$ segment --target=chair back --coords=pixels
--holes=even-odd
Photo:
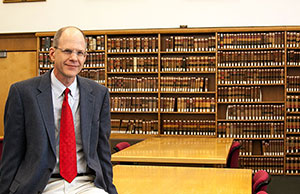
[[[255,194],[269,194],[267,192],[263,191],[259,191],[259,192]]]
[[[253,185],[260,177],[264,176],[264,174],[268,173],[264,170],[260,170],[258,171],[254,174],[254,175],[252,179]]]
[[[131,145],[127,142],[119,142],[114,148],[115,151],[117,152],[122,150],[130,146]]]
[[[270,175],[265,171],[263,170],[261,170],[256,173],[255,174],[253,177],[253,193],[256,193],[260,191],[266,191],[267,189],[268,184],[270,183],[271,179]]]
[[[239,141],[234,141],[231,147],[227,158],[227,162],[226,167],[229,168],[238,168],[239,166],[239,151],[241,147],[241,143],[237,142]]]

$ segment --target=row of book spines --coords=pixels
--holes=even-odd
[[[300,132],[300,116],[287,116],[286,118],[287,128],[287,132]]]
[[[284,154],[284,140],[262,140],[261,143],[261,155],[268,156],[283,156]],[[243,146],[246,148],[246,152],[252,154],[254,150],[253,149],[253,141],[251,140],[242,140],[242,148]]]
[[[53,37],[42,37],[40,40],[40,50],[43,51],[49,51],[49,50],[53,43]]]
[[[234,62],[218,62],[218,67],[220,68],[229,67],[233,68],[238,67],[252,67],[250,68],[257,67],[261,68],[266,67],[284,67],[285,62],[284,61],[280,62],[271,62],[273,61],[265,62],[247,62],[238,61]],[[289,64],[287,65],[292,65],[290,64]]]
[[[215,131],[199,130],[172,130],[164,129],[162,133],[165,135],[190,135],[197,136],[195,135],[204,136],[215,136]]]
[[[269,131],[272,133],[270,134],[275,134],[277,132],[283,132],[284,130],[284,123],[281,122],[277,123],[272,122],[260,123],[262,122],[256,123],[234,123],[223,122],[218,124],[218,129],[222,129],[222,131],[230,132],[230,130],[234,130],[246,132],[258,130],[265,131]]]
[[[101,69],[82,69],[80,73],[79,74],[80,76],[91,79],[96,80],[96,81],[101,83],[105,83],[105,72]]]
[[[104,35],[100,35],[95,37],[91,36],[86,36],[87,48],[89,50],[104,50],[105,46],[105,39]],[[46,36],[48,37],[43,37],[39,40],[41,40],[40,45],[40,50],[43,51],[49,51],[50,47],[52,46],[54,37],[52,36]]]
[[[198,37],[188,36],[171,36],[167,38],[166,38],[164,42],[163,43],[165,46],[165,51],[171,51],[169,52],[175,51],[175,52],[179,51],[183,52],[188,51],[211,51],[215,50],[215,36],[206,37],[196,38]]]
[[[197,126],[196,124],[193,126],[186,126],[183,124],[182,126],[172,125],[170,126],[169,124],[163,123],[162,129],[162,133],[166,135],[215,135],[215,127],[213,124],[212,126],[209,124],[204,124],[200,126]]]
[[[104,67],[105,65],[105,54],[103,53],[89,53],[86,58],[86,60],[84,66],[89,67]]]
[[[289,136],[286,138],[287,144],[287,153],[292,153],[296,152],[291,150],[298,150],[296,151],[297,153],[300,152],[300,137],[298,136]]]
[[[126,69],[124,69],[121,67],[108,67],[108,72],[115,73],[123,72],[126,73],[157,73],[158,71],[158,66],[151,66],[145,67],[147,66],[141,67],[142,66],[132,67],[134,66],[128,67],[127,65]],[[184,72],[197,73],[205,73],[209,72],[214,73],[216,69],[215,67],[205,66],[200,66],[196,67],[178,68],[161,68],[161,72],[159,73],[165,73],[176,72],[180,73]]]
[[[244,74],[240,75],[222,75],[222,73],[218,73],[218,84],[283,84],[284,82],[284,76],[279,72],[270,72],[267,76],[266,74],[262,75],[259,75],[258,73],[255,75],[248,76],[246,71]]]
[[[194,98],[186,97],[177,97],[179,98],[171,97],[162,97],[161,100],[160,107],[161,111],[166,112],[211,112],[215,112],[215,98],[209,97],[192,97]]]
[[[300,109],[300,101],[299,103],[300,99],[299,99],[300,97],[297,95],[287,95],[286,104],[287,111],[292,112],[298,112]]]
[[[103,35],[99,35],[101,36],[92,37],[94,36],[88,36],[86,37],[87,45],[87,49],[90,50],[104,50],[105,48],[105,36]]]
[[[83,68],[91,68],[89,67],[96,68],[104,68],[105,64],[99,64],[101,63],[97,64],[99,63],[95,64],[85,63],[84,65],[83,63]],[[53,68],[53,64],[54,65],[51,61],[48,60],[47,62],[39,63],[39,68]]]
[[[108,72],[149,72],[149,71],[153,72],[157,72],[158,66],[158,58],[156,57],[113,57],[115,58],[109,57],[108,60]]]
[[[291,76],[287,76],[287,91],[300,91],[300,76],[293,76],[289,75]]]
[[[215,130],[215,121],[213,120],[163,120],[162,127],[164,129],[169,130],[184,130],[197,129],[202,130],[211,129]]]
[[[284,46],[284,42],[285,40],[284,36],[284,32],[256,32],[252,33],[219,33],[218,36],[218,48],[238,48],[269,48],[276,47],[274,48],[282,47]]]
[[[300,43],[299,45],[300,41],[300,33],[298,32],[287,32],[287,46],[290,47],[299,47]]]
[[[275,119],[279,120],[284,118],[284,105],[228,105],[226,113],[226,119],[231,120],[236,120],[243,119],[247,120],[258,119]]]
[[[229,44],[246,45],[244,44],[256,45],[261,42],[266,43],[271,41],[269,40],[273,40],[276,35],[275,42],[281,42],[283,45],[284,39],[284,32],[273,32],[275,33],[269,32],[271,33],[236,33],[232,34],[228,33],[218,33],[218,43],[224,44]],[[105,46],[105,35],[98,35],[96,36],[86,36],[87,45],[90,50],[103,50]],[[173,39],[177,38],[177,42],[183,41],[180,39],[186,39],[192,41],[204,39],[211,39],[214,45],[215,40],[215,36],[212,36],[204,38],[196,38],[192,36],[169,36],[165,42],[170,42],[174,44],[176,40]],[[300,45],[299,38],[299,32],[287,32],[287,47],[297,47]],[[41,48],[49,48],[52,44],[53,40],[53,36],[49,36],[47,37],[41,37]],[[125,40],[132,39],[140,39],[143,37],[124,37],[119,39]],[[158,37],[144,37],[154,39]]]
[[[86,62],[85,60],[84,67],[104,67],[105,65],[105,55],[102,53],[92,53],[88,55],[87,54]],[[49,57],[49,54],[45,53],[39,53],[39,67],[42,68],[50,68],[53,64]]]
[[[48,54],[43,53],[39,53],[39,60],[38,58],[39,67],[43,68],[43,67],[47,68],[48,67],[52,67],[50,66],[54,64],[53,63],[48,56]]]
[[[258,86],[250,87],[218,87],[218,102],[261,102],[262,100],[262,95],[261,88]]]
[[[284,158],[277,158],[269,157],[271,158],[265,157],[255,157],[251,158],[247,157],[240,157],[239,160],[241,169],[242,168],[252,169],[254,173],[260,170],[264,170],[268,172],[269,173],[283,173],[284,171]]]
[[[163,69],[173,69],[180,68],[185,69],[203,67],[201,66],[206,66],[211,68],[215,67],[215,56],[192,56],[188,57],[162,57],[161,60],[161,64]]]
[[[107,51],[110,52],[158,52],[158,38],[156,37],[130,37],[125,38],[108,38],[107,43]]]
[[[138,120],[118,119],[111,119],[111,129],[112,133],[132,134],[158,134],[158,120]]]
[[[280,138],[284,136],[284,124],[282,123],[219,123],[218,126],[218,135],[219,137],[238,138]]]
[[[289,61],[287,62],[287,66],[300,66],[300,60],[296,62],[292,61]]]
[[[158,111],[158,98],[156,97],[110,97],[110,101],[111,111],[143,111],[147,112]]]
[[[300,51],[289,50],[288,53],[287,60],[287,64],[290,65],[298,65],[300,62]]]
[[[284,82],[284,70],[282,69],[219,69],[218,72],[217,76],[218,80],[218,84],[283,84]]]
[[[286,172],[289,173],[293,174],[298,173],[300,172],[300,158],[298,157],[292,157],[288,156],[290,157],[286,157]]]
[[[180,92],[207,92],[208,90],[208,84],[209,78],[205,77],[197,77],[191,76],[193,77],[161,77],[160,85],[161,87],[161,91]]]
[[[138,78],[118,77],[108,77],[107,84],[107,85],[111,92],[112,91],[133,91],[131,92],[138,91],[150,91],[155,92],[153,91],[158,91],[158,78],[156,77],[142,77]]]
[[[262,142],[261,140],[261,153],[256,154],[256,155],[273,156],[283,156],[284,154],[284,141],[282,140],[271,140],[267,141],[263,140]],[[240,155],[247,156],[252,156],[254,152],[253,147],[253,141],[251,140],[241,140],[239,141],[242,145],[242,146],[240,150]]]
[[[283,63],[285,59],[284,51],[257,51],[237,52],[231,52],[219,51],[218,54],[218,63],[223,64],[241,63],[244,64],[255,64],[253,63],[260,64],[269,64],[273,63],[275,65],[279,65]]]

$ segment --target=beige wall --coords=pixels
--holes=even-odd
[[[294,25],[300,25],[299,18],[299,13],[300,1],[296,0],[192,0],[47,0],[44,2],[35,2],[3,4],[3,1],[0,2],[0,16],[1,20],[0,33],[9,32],[24,32],[47,31],[52,31],[56,30],[62,26],[71,25],[75,25],[85,30],[149,28],[162,28],[179,27],[182,23],[191,27],[208,27],[239,26],[261,26]]]

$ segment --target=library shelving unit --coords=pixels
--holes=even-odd
[[[298,31],[286,31],[286,50],[287,54],[286,77],[286,174],[296,175],[300,175],[300,125],[299,127],[300,119],[300,106],[299,102],[300,92],[300,46],[300,38],[299,40],[300,32]]]
[[[159,69],[160,85],[159,93],[160,105],[160,135],[179,135],[212,136],[216,136],[216,108],[215,104],[216,94],[216,87],[215,83],[216,79],[216,33],[212,32],[204,33],[176,33],[169,32],[160,34],[160,65]]]
[[[285,67],[284,32],[280,31],[264,32],[257,31],[255,32],[233,32],[218,33],[218,61],[217,66],[218,76],[217,80],[218,92],[218,137],[233,137],[240,140],[243,146],[240,163],[242,167],[247,167],[256,170],[264,169],[273,174],[277,173],[282,174],[284,170],[284,107],[285,103],[284,98],[284,91],[285,81],[284,77]]]
[[[158,134],[158,34],[149,33],[147,34],[132,34],[128,35],[120,34],[111,34],[107,35],[107,86],[110,90],[111,98],[112,128],[112,135],[122,134],[124,136],[129,134],[138,136],[141,135],[149,136]]]
[[[242,148],[240,152],[240,163],[242,168],[250,168],[254,171],[263,169],[272,174],[300,175],[300,169],[300,31],[300,27],[280,26],[282,27],[252,27],[153,29],[113,30],[103,30],[85,31],[88,44],[88,54],[87,61],[81,73],[82,76],[90,78],[108,87],[110,91],[112,133],[110,138],[125,139],[140,139],[157,136],[223,137],[234,138],[242,143]],[[37,32],[37,67],[40,74],[50,69],[52,65],[48,58],[48,50],[55,32]]]

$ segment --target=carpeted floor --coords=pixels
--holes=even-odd
[[[268,186],[268,194],[300,194],[300,175],[298,176],[278,176],[272,175],[270,184]]]

